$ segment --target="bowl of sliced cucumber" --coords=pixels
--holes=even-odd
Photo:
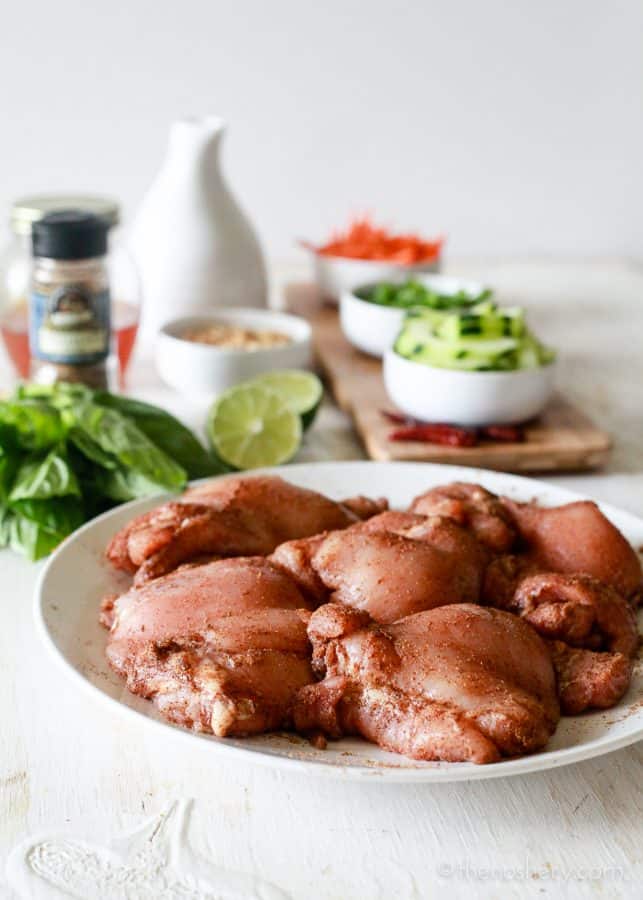
[[[480,283],[439,275],[423,275],[401,281],[382,281],[365,285],[342,293],[340,300],[340,323],[346,339],[358,349],[370,355],[381,357],[393,344],[401,328],[407,311],[412,308],[440,310],[449,310],[467,308],[485,300],[491,295],[491,291]]]
[[[464,425],[513,424],[529,420],[542,412],[553,392],[555,375],[555,353],[539,341],[527,326],[523,309],[513,307],[502,308],[486,298],[465,307],[441,310],[418,307],[408,308],[393,346],[384,354],[384,382],[391,400],[406,414],[429,422],[445,422]]]

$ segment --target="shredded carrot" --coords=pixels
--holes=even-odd
[[[334,256],[368,260],[379,260],[408,265],[432,261],[439,257],[445,239],[439,238],[428,241],[414,234],[393,234],[384,228],[376,227],[367,216],[353,221],[346,231],[333,234],[329,242],[313,249],[318,253],[325,256]]]

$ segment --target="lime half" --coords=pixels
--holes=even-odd
[[[266,386],[252,381],[228,389],[215,402],[208,416],[207,427],[208,436],[214,450],[221,460],[237,469],[249,469],[259,467],[278,465],[291,459],[297,451],[301,443],[302,425],[300,416],[290,408],[279,393]]]
[[[323,387],[319,378],[310,372],[292,369],[294,370],[278,370],[263,374],[252,380],[252,384],[258,384],[269,387],[279,393],[291,410],[301,416],[304,429],[308,428],[312,423],[320,405],[323,394]]]

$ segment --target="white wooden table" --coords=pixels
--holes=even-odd
[[[173,801],[195,798],[186,841],[198,852],[222,869],[259,877],[282,889],[278,895],[248,880],[215,896],[240,898],[289,897],[295,900],[407,900],[445,896],[495,898],[556,896],[613,898],[643,895],[643,844],[641,744],[576,766],[520,778],[435,786],[362,784],[308,778],[238,762],[224,761],[202,750],[186,753],[184,745],[108,710],[71,685],[38,643],[32,619],[32,595],[39,568],[5,551],[0,557],[0,898],[17,896],[4,877],[4,860],[19,841],[36,834],[65,834],[100,846],[163,812]],[[560,263],[542,261],[470,264],[449,268],[490,281],[508,299],[528,306],[537,331],[561,350],[561,382],[563,389],[615,435],[616,446],[610,466],[604,472],[549,479],[643,515],[643,271],[626,262]],[[363,454],[344,416],[327,404],[302,453],[302,459],[355,458]],[[193,419],[197,412],[159,388],[141,368],[135,392]],[[114,887],[104,897],[206,897],[194,882],[191,893]],[[42,879],[28,896],[101,898],[96,890],[78,887],[65,895]],[[281,269],[281,280],[297,273]]]

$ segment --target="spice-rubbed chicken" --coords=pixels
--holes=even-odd
[[[633,664],[631,659],[622,653],[614,652],[595,652],[585,649],[571,647],[562,641],[550,641],[549,645],[557,678],[557,688],[562,713],[566,715],[575,715],[590,709],[604,709],[613,707],[625,695],[630,683]]]
[[[637,649],[639,640],[636,619],[632,607],[614,588],[589,576],[541,572],[533,561],[515,555],[496,558],[487,569],[483,590],[483,602],[519,615],[531,624],[541,636],[548,639],[556,672],[561,711],[565,714],[576,714],[592,708],[608,708],[618,702],[628,689],[632,670],[632,659]]]
[[[237,736],[284,728],[331,736],[359,734],[385,748],[421,759],[491,761],[543,748],[560,715],[613,706],[628,689],[638,638],[633,609],[641,583],[641,562],[626,540],[592,503],[574,503],[550,509],[499,498],[475,484],[453,483],[418,496],[408,511],[387,510],[386,501],[357,497],[340,503],[269,476],[235,476],[202,484],[130,523],[112,541],[107,553],[114,565],[135,574],[133,589],[103,603],[102,622],[111,629],[106,655],[134,693],[152,699],[166,719],[196,730]]]
[[[187,490],[178,501],[169,502],[133,520],[114,537],[107,549],[107,556],[115,567],[136,574],[137,583],[142,583],[170,572],[186,561],[212,554],[223,556],[266,555],[282,542],[315,534],[325,530],[343,528],[363,517],[380,512],[386,505],[386,501],[373,501],[366,498],[351,498],[344,504],[333,501],[316,492],[294,486],[277,477],[267,476],[233,476],[212,481]]]
[[[298,692],[294,710],[295,727],[302,732],[321,732],[330,737],[356,733],[386,749],[422,760],[469,761],[479,763],[496,762],[503,757],[542,749],[557,725],[559,714],[554,672],[548,648],[531,627],[511,614],[467,604],[446,606],[420,613],[387,626],[373,625],[366,614],[335,603],[320,607],[311,617],[308,632],[314,649],[313,666],[325,678],[318,684],[308,685]]]
[[[498,497],[477,484],[462,482],[455,482],[448,485],[436,487],[415,498],[410,507],[411,512],[424,515],[437,515],[451,518],[458,524],[471,530],[479,540],[494,552],[508,552],[516,538],[516,529],[508,512]]]
[[[270,558],[293,578],[303,592],[318,604],[330,599],[366,611],[376,622],[389,623],[408,615],[450,603],[475,602],[479,601],[487,553],[472,535],[448,519],[437,517],[426,518],[409,513],[388,511],[347,529],[284,544],[277,548]]]
[[[316,566],[315,557],[317,551],[330,537],[331,543],[335,543],[335,532],[324,532],[317,535],[285,542],[279,545],[270,556],[271,561],[290,575],[305,595],[316,605],[328,602],[333,587],[328,585],[321,578]],[[343,529],[342,534],[358,530],[363,533],[388,532],[405,536],[412,529],[423,526],[427,521],[426,517],[402,511],[387,510],[368,519]]]
[[[473,538],[453,523],[444,519],[439,521],[433,520],[432,540],[426,532],[420,540],[389,532],[357,528],[329,535],[316,550],[312,558],[312,566],[334,600],[365,611],[377,622],[388,623],[409,615],[450,603],[475,602],[479,600],[485,560]]]
[[[592,576],[613,587],[625,597],[630,597],[640,588],[642,579],[641,563],[636,553],[621,533],[604,515],[595,503],[588,501],[575,502],[552,508],[544,508],[532,503],[520,503],[504,498],[503,504],[511,515],[524,546],[523,552],[543,570],[573,575],[581,573]]]
[[[111,628],[106,652],[111,666],[126,679],[130,691],[153,700],[162,714],[172,722],[219,736],[252,734],[289,725],[293,698],[298,689],[314,680],[310,665],[310,648],[306,634],[306,603],[293,582],[263,558],[239,558],[210,563],[172,573],[105,603],[102,621]]]
[[[607,650],[633,656],[638,646],[638,634],[635,614],[630,604],[613,588],[588,575],[565,575],[560,573],[539,571],[535,565],[518,557],[507,556],[496,559],[487,567],[483,590],[483,599],[487,604],[513,612],[525,618],[544,637],[563,641],[573,646],[596,650]]]

